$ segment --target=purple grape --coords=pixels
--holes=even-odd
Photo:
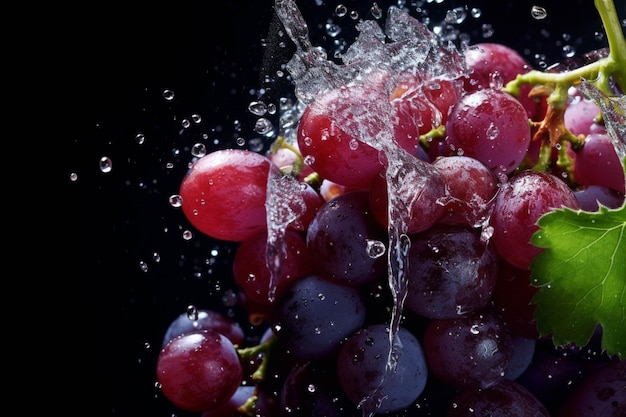
[[[390,347],[390,339],[388,326],[384,324],[375,324],[361,329],[352,335],[348,339],[342,346],[337,359],[337,372],[342,390],[355,405],[359,405],[362,401],[365,412],[380,400],[382,401],[377,409],[377,413],[384,413],[404,409],[414,402],[422,392],[426,384],[428,372],[422,348],[419,342],[413,334],[401,326],[397,333],[402,347],[396,350],[396,369],[392,372],[385,372],[388,362],[388,355]]]
[[[310,224],[307,232],[306,239],[313,265],[320,271],[337,281],[355,285],[371,282],[386,272],[385,257],[368,257],[368,242],[375,241],[387,241],[385,233],[373,216],[369,204],[369,196],[367,192],[355,191],[339,195],[326,203],[320,208]]]
[[[508,417],[550,417],[549,413],[539,400],[531,393],[522,386],[514,381],[507,379],[503,379],[496,384],[486,388],[480,388],[461,390],[452,401],[446,417],[467,417],[471,416]]]
[[[273,311],[272,328],[276,337],[284,349],[286,354],[297,361],[323,358],[337,351],[342,340],[364,325],[366,315],[365,304],[357,287],[340,284],[318,275],[311,275],[298,280],[288,287],[277,301]]]
[[[513,347],[510,334],[503,321],[493,314],[486,312],[476,312],[454,319],[433,319],[425,329],[423,345],[428,367],[435,376],[447,384],[458,389],[469,388],[484,388],[495,384],[503,379],[513,353]]]
[[[579,383],[567,398],[557,414],[557,417],[620,417],[626,416],[626,363],[622,360],[613,360],[608,364],[594,372]]]
[[[409,254],[408,289],[405,305],[409,310],[429,318],[455,318],[462,314],[478,310],[487,304],[495,288],[498,271],[498,259],[491,247],[481,242],[480,234],[464,226],[438,225],[413,236]]]

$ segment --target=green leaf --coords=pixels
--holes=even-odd
[[[568,208],[554,210],[540,217],[537,223],[540,228],[532,237],[531,243],[544,249],[533,261],[530,266],[532,283],[540,288],[532,300],[536,305],[535,316],[539,332],[542,336],[551,335],[555,345],[575,344],[581,347],[588,343],[599,323],[602,327],[602,347],[608,354],[623,357],[626,352],[626,313],[624,305],[624,297],[626,293],[626,204],[617,210],[601,206],[598,212],[575,211]]]

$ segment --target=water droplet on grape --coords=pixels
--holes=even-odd
[[[367,254],[370,258],[375,259],[383,256],[386,250],[384,243],[379,240],[367,239],[366,244],[366,250]]]

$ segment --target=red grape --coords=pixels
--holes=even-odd
[[[206,411],[226,403],[237,390],[243,380],[243,371],[239,356],[232,343],[226,336],[211,330],[199,330],[181,335],[170,341],[160,352],[157,363],[157,379],[163,393],[173,404],[186,411],[199,412]]]
[[[446,124],[446,141],[452,150],[458,155],[463,155],[475,158],[494,171],[509,174],[520,164],[529,148],[530,140],[530,127],[527,115],[519,101],[510,95],[500,90],[488,88],[471,92],[461,97],[453,109]]]
[[[578,210],[580,206],[573,192],[563,180],[551,174],[537,171],[526,170],[514,175],[508,183],[503,184],[496,198],[494,209],[491,219],[491,225],[494,229],[492,239],[497,252],[504,260],[521,269],[528,269],[532,260],[542,250],[530,243],[531,236],[538,230],[537,221],[542,215],[556,208],[567,207]]]
[[[179,194],[182,198],[182,210],[186,217],[197,230],[217,239],[240,242],[265,229],[267,225],[265,204],[268,176],[271,169],[279,169],[265,157],[255,152],[235,149],[215,151],[195,161],[181,182]]]
[[[469,76],[463,79],[465,90],[469,92],[481,89],[494,88],[498,89],[509,81],[515,79],[517,75],[525,73],[533,69],[517,51],[503,44],[485,42],[473,45],[465,49],[464,53],[467,66],[470,71]],[[541,104],[528,96],[532,86],[527,84],[521,87],[518,99],[527,112],[527,117],[534,120],[541,116]]]

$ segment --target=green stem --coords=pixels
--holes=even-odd
[[[622,32],[618,16],[614,5],[613,0],[594,0],[602,21],[607,36],[609,47],[609,56],[575,69],[559,73],[551,73],[534,70],[519,75],[513,80],[506,84],[503,90],[517,97],[523,84],[540,85],[551,85],[553,90],[548,97],[549,104],[556,108],[564,108],[568,100],[567,91],[570,86],[579,84],[583,78],[595,84],[604,94],[612,95],[609,84],[609,79],[611,75],[622,91],[626,91],[626,40]]]
[[[237,351],[241,359],[255,358],[262,354],[261,364],[259,366],[251,376],[254,381],[257,382],[263,381],[265,377],[265,372],[267,368],[271,351],[276,341],[275,337],[270,337],[264,342],[255,346],[244,348],[237,348]]]
[[[626,42],[613,0],[594,0],[594,4],[600,15],[607,37],[609,49],[609,55],[608,59],[612,61],[614,69],[613,73],[613,77],[622,91],[626,92]]]

